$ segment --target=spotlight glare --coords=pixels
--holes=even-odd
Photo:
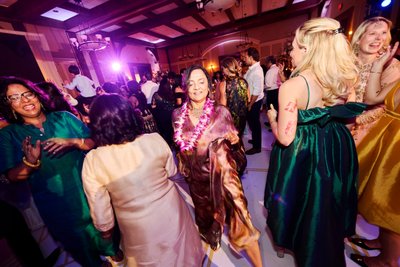
[[[391,4],[391,0],[384,0],[383,2],[382,0],[381,7],[386,7]]]
[[[113,71],[117,72],[121,70],[121,64],[118,62],[113,62],[111,66]]]

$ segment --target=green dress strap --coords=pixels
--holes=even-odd
[[[305,109],[309,109],[308,108],[310,97],[310,92],[309,85],[306,79],[303,75],[297,75],[301,77],[305,80],[307,86],[308,96],[306,107]]]

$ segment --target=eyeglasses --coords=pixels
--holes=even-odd
[[[36,96],[36,94],[34,92],[30,91],[26,91],[26,92],[19,94],[15,94],[7,96],[6,99],[11,103],[19,103],[23,97],[28,100],[34,99]]]

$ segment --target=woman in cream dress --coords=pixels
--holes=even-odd
[[[95,100],[90,111],[91,128],[93,137],[99,147],[89,152],[85,159],[82,174],[83,182],[95,227],[103,233],[104,238],[110,238],[114,224],[114,212],[121,232],[123,247],[129,266],[201,266],[204,254],[198,233],[185,202],[180,195],[174,183],[168,178],[174,175],[177,171],[170,148],[160,135],[156,133],[142,135],[141,123],[136,117],[133,109],[129,101],[117,95],[102,95]]]

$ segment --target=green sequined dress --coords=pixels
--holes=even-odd
[[[314,108],[298,111],[298,123],[294,141],[287,147],[283,146],[276,142],[271,153],[264,202],[268,212],[267,223],[271,231],[276,245],[286,248],[294,252],[298,266],[311,266],[338,267],[345,266],[344,251],[344,238],[354,234],[357,214],[357,189],[358,163],[356,149],[350,132],[344,124],[344,120],[360,114],[366,106],[360,103],[346,103],[348,104],[322,108]]]
[[[227,77],[226,82],[226,89],[227,107],[231,114],[235,127],[239,133],[239,137],[243,136],[246,124],[247,113],[248,95],[248,86],[246,80],[238,77],[232,78]]]
[[[96,267],[101,265],[100,255],[115,255],[119,244],[101,238],[100,233],[94,226],[92,222],[88,205],[83,189],[81,178],[81,172],[85,153],[75,148],[59,156],[52,157],[42,150],[41,167],[31,174],[28,180],[33,198],[41,216],[53,238],[61,243],[66,250],[83,266]],[[0,152],[1,156],[0,167],[0,173],[4,173],[21,162],[23,155],[21,149],[21,145],[26,136],[31,136],[33,145],[38,140],[43,141],[51,137],[68,138],[86,138],[90,136],[89,129],[71,113],[65,112],[53,112],[46,115],[46,120],[43,124],[44,132],[31,125],[19,124],[12,124],[0,130]]]

